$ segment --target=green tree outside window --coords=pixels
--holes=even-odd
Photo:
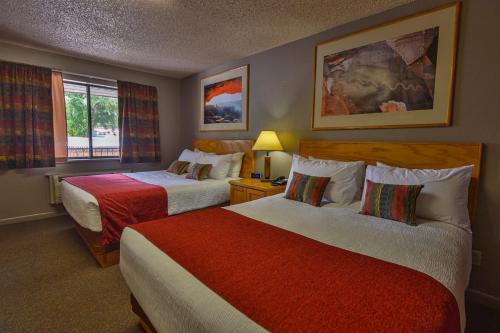
[[[67,130],[68,136],[83,137],[88,137],[88,123],[87,100],[86,94],[80,93],[69,92],[65,94],[66,100]],[[118,103],[117,98],[92,95],[91,98],[91,108],[93,127],[101,127],[105,129],[110,129],[114,131],[117,129],[118,119]]]

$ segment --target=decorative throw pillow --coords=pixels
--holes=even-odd
[[[189,179],[194,179],[199,181],[203,180],[207,178],[209,173],[212,168],[212,164],[203,164],[195,163],[193,166],[192,171],[187,174],[186,178]]]
[[[173,161],[166,171],[169,172],[179,175],[186,173],[189,166],[190,162],[186,161],[182,161],[177,160]]]
[[[417,198],[424,185],[401,185],[376,183],[366,179],[365,191],[363,203],[360,213],[406,223],[412,225],[416,225],[416,214],[415,216]]]
[[[318,177],[307,175],[302,174],[297,172],[293,172],[293,176],[286,190],[285,198],[306,203],[315,206],[320,206],[324,193],[330,181],[330,177]]]

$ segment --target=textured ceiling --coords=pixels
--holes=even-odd
[[[360,18],[384,11],[414,0],[211,0],[2,0],[0,11],[0,38],[6,40],[74,56],[179,78],[236,59],[248,56],[328,29]]]

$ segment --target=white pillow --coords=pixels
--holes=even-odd
[[[231,154],[232,156],[231,165],[227,176],[230,177],[235,178],[239,177],[241,171],[242,165],[242,161],[245,153],[243,152],[239,152]]]
[[[365,175],[365,162],[363,161],[358,161],[350,162],[331,160],[326,160],[317,158],[310,156],[307,158],[310,160],[325,161],[329,161],[332,163],[346,163],[349,165],[353,165],[357,166],[357,169],[356,169],[359,173],[355,175],[356,179],[356,187],[357,185],[356,193],[353,199],[353,201],[358,201],[361,199],[361,195],[363,190]]]
[[[289,179],[293,178],[293,171],[312,176],[327,177],[331,177],[330,182],[325,191],[324,196],[326,200],[345,205],[352,202],[361,187],[362,179],[362,174],[364,167],[364,161],[350,162],[346,162],[331,160],[306,159],[298,155],[293,155],[292,166],[290,172]],[[287,185],[287,190],[290,185],[290,181]]]
[[[188,173],[191,173],[195,163],[197,163],[200,158],[204,156],[204,153],[200,151],[193,151],[188,149],[184,149],[178,159],[180,161],[185,161],[190,162],[190,164],[187,170]]]
[[[238,153],[228,154],[226,155],[232,155],[232,159],[230,168],[228,172],[227,177],[235,178],[239,177],[241,171],[242,165],[242,160],[245,153],[243,152],[236,152]],[[201,156],[210,155],[216,155],[216,153],[209,152],[205,152],[201,151],[197,148],[195,148],[193,153],[201,153],[200,158]]]
[[[368,166],[366,172],[366,179],[379,183],[409,185],[424,185],[417,200],[416,215],[423,218],[438,221],[448,222],[459,226],[470,231],[470,223],[468,209],[468,191],[471,175],[473,170],[473,166],[466,166],[457,168],[443,169],[408,169],[388,166],[378,162],[376,166]]]
[[[221,155],[209,154],[203,154],[203,156],[198,159],[197,163],[208,164],[212,164],[212,169],[210,170],[209,177],[215,179],[224,179],[227,177],[231,164],[232,158],[232,154]]]

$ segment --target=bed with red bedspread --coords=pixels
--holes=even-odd
[[[440,222],[422,221],[415,227],[378,218],[358,214],[356,203],[348,207],[337,207],[333,204],[319,208],[284,199],[281,195],[226,208],[210,209],[161,219],[127,228],[122,238],[120,268],[134,296],[157,331],[266,331],[287,332],[293,331],[378,332],[459,332],[464,325],[463,298],[470,270],[470,234],[452,225]]]
[[[66,177],[64,181],[89,193],[95,197],[99,205],[102,226],[101,243],[103,247],[111,246],[119,242],[123,229],[127,226],[142,222],[153,220],[167,216],[167,191],[163,187],[143,182],[132,178],[124,174],[106,174],[98,175]]]

